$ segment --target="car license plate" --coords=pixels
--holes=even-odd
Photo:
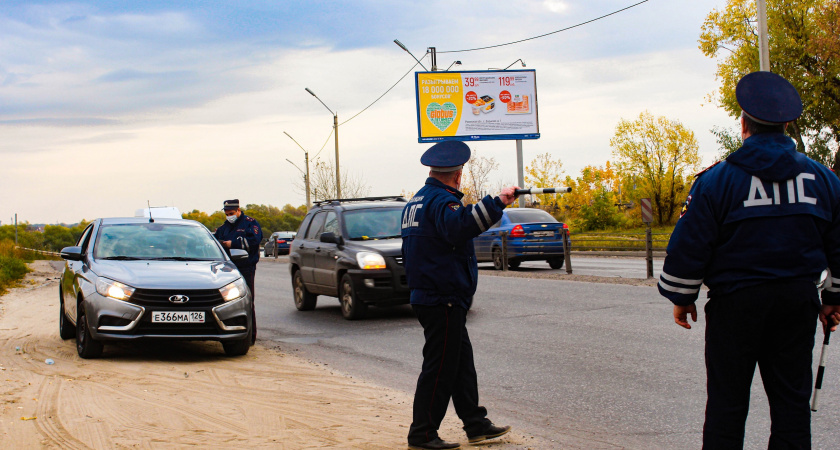
[[[165,312],[157,311],[152,313],[152,323],[205,323],[205,313],[202,311],[181,311],[175,312],[169,311]]]
[[[554,231],[535,231],[534,233],[533,231],[533,236],[538,237],[543,237],[552,236],[554,235]]]

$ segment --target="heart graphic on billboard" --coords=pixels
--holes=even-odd
[[[426,110],[427,116],[432,123],[435,126],[442,131],[444,131],[454,122],[457,115],[457,106],[451,102],[447,102],[442,105],[435,102],[433,102],[428,105]]]

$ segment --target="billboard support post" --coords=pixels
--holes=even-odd
[[[517,166],[518,180],[518,185],[520,188],[524,188],[524,170],[523,157],[522,140],[517,138],[516,143]],[[522,196],[517,197],[518,207],[523,207],[523,201]]]

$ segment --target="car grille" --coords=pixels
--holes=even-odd
[[[190,307],[205,306],[215,306],[224,302],[221,294],[218,289],[212,289],[194,290],[186,289],[182,290],[168,289],[163,290],[151,289],[137,289],[131,297],[130,302],[144,306],[182,306],[186,308]],[[172,295],[180,295],[189,297],[188,301],[184,303],[173,303],[168,300]]]
[[[215,322],[208,322],[201,324],[171,324],[151,323],[144,318],[138,324],[130,333],[137,334],[172,335],[172,336],[185,335],[214,335],[226,333],[220,330],[215,324]]]

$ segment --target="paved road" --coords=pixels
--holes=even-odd
[[[508,423],[546,440],[548,447],[579,448],[700,448],[705,394],[703,355],[703,318],[691,332],[672,324],[670,305],[651,287],[489,276],[490,270],[481,270],[479,290],[467,323],[475,349],[482,401],[497,422]],[[408,306],[371,311],[371,319],[351,323],[342,319],[336,299],[321,297],[315,311],[299,312],[294,309],[287,263],[264,261],[257,272],[257,306],[261,340],[346,373],[412,394],[421,363],[422,331]],[[836,448],[836,428],[840,420],[840,366],[828,376],[823,393],[823,408],[813,417],[814,448]],[[769,427],[768,410],[759,380],[756,376],[746,448],[765,448]]]
[[[611,257],[585,257],[572,255],[572,272],[577,275],[588,275],[612,277],[637,278],[645,278],[647,271],[645,258]],[[555,270],[550,269],[547,262],[541,261],[522,262],[518,270],[526,272],[534,271],[541,273],[566,273],[566,267]],[[654,257],[653,262],[654,276],[658,277],[661,272],[664,259]],[[479,268],[493,268],[492,263],[480,263]]]

